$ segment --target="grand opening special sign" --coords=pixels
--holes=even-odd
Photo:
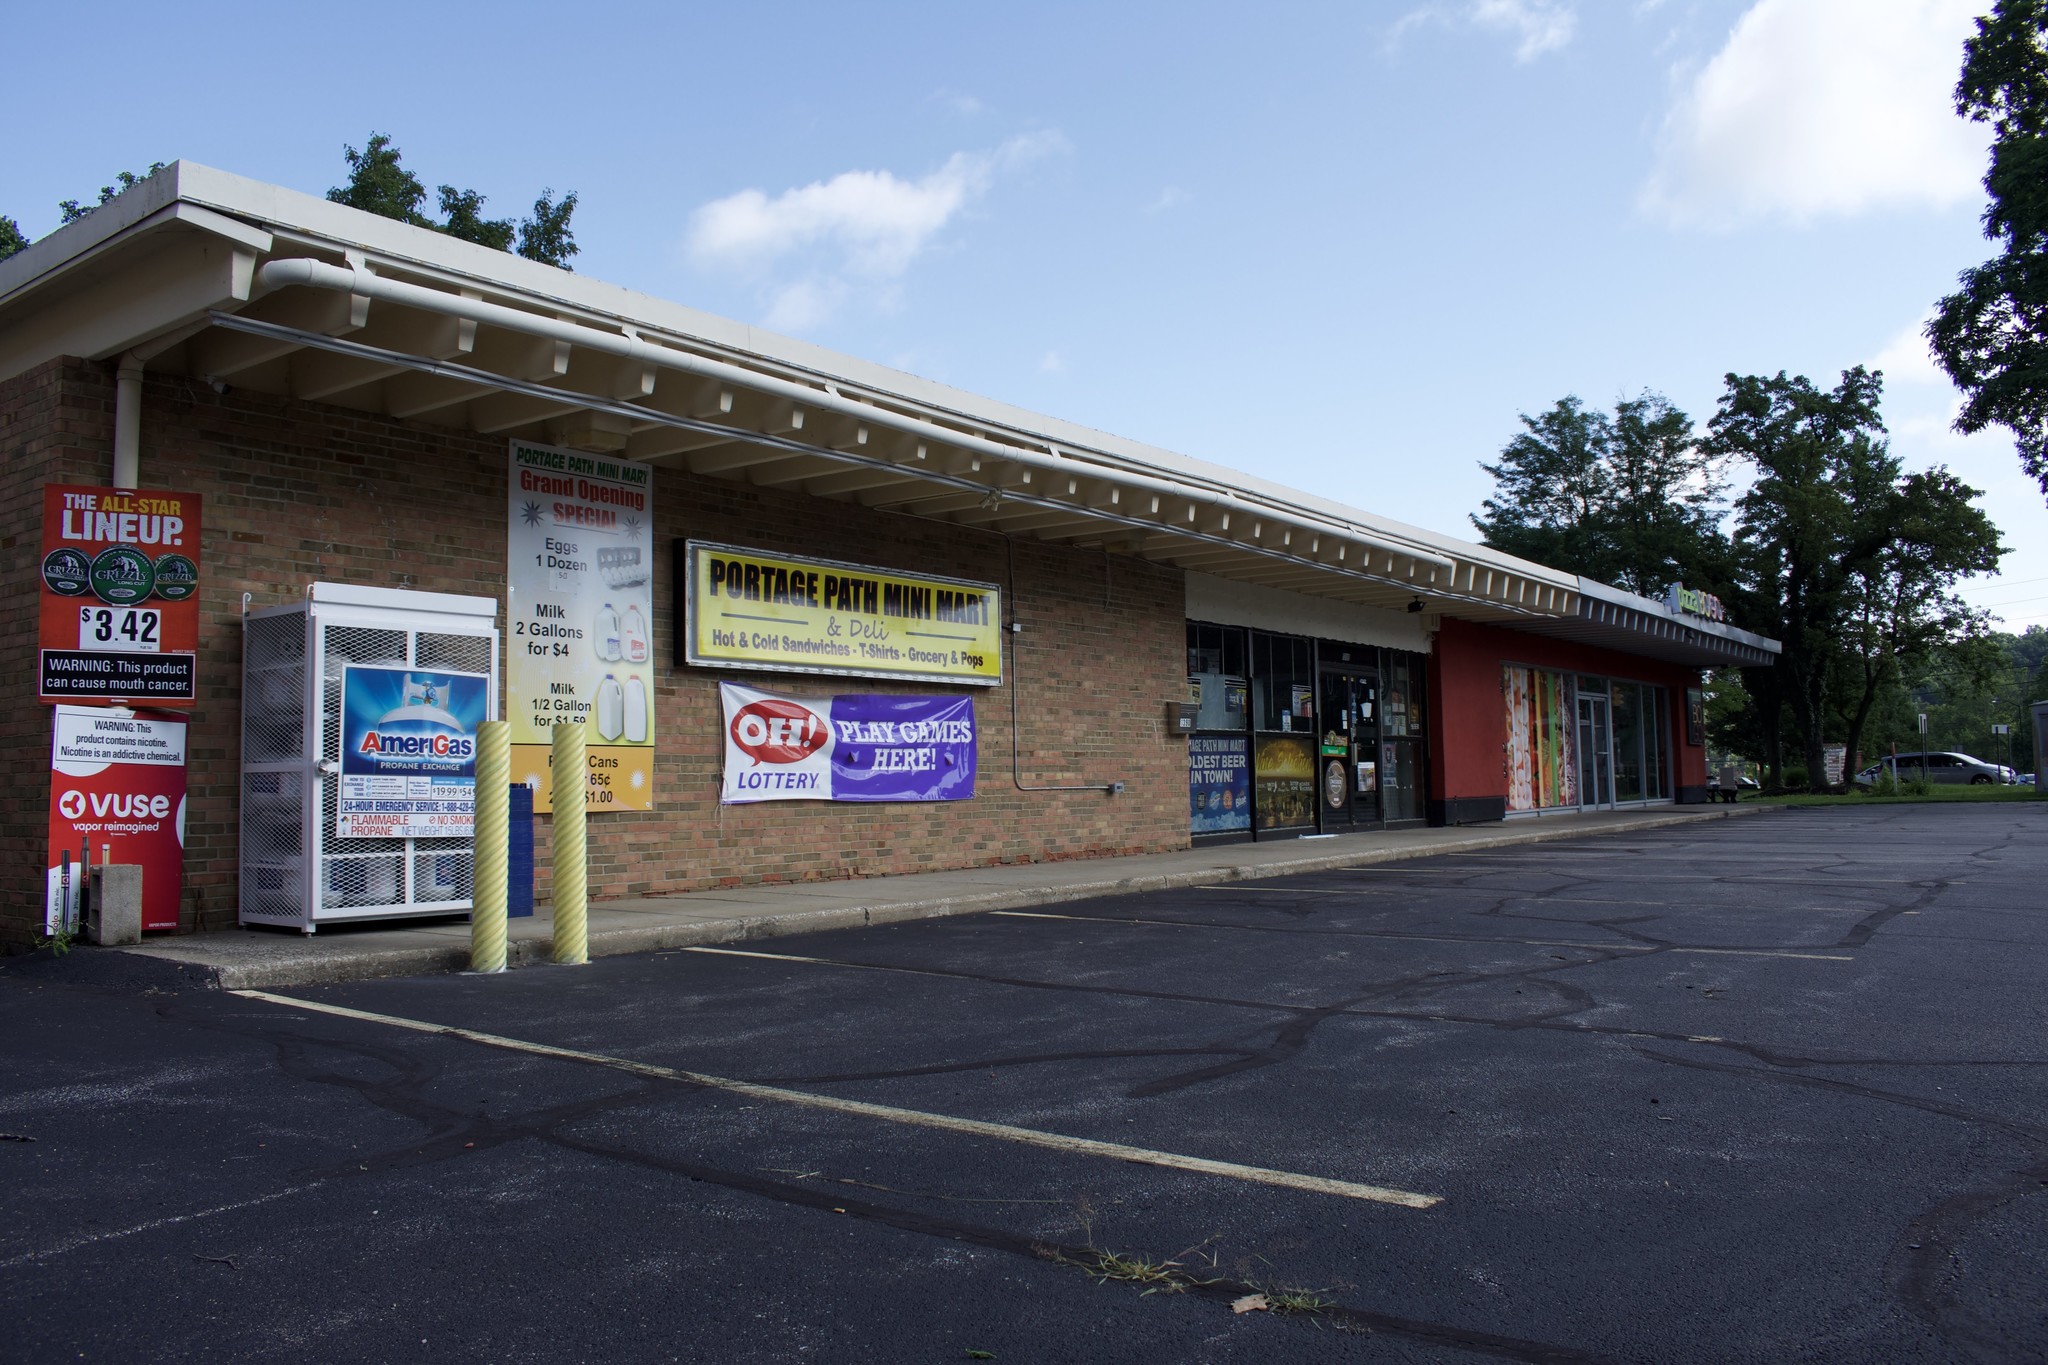
[[[488,717],[489,675],[412,668],[348,665],[343,675],[340,779],[335,831],[338,838],[460,838],[472,835],[478,727]]]
[[[515,441],[510,447],[508,566],[507,718],[512,725],[513,779],[534,787],[536,812],[552,810],[551,731],[555,722],[581,720],[587,725],[587,790],[591,810],[652,810],[655,736],[652,624],[652,470],[648,465]]]
[[[686,642],[685,662],[696,665],[918,680],[939,680],[990,687],[1002,682],[1000,589],[994,584],[902,573],[827,560],[794,557],[690,540],[678,544],[679,601],[685,604],[686,620],[677,635]]]
[[[964,696],[850,695],[804,698],[774,694],[730,683],[720,684],[724,724],[724,771],[722,801],[729,804],[784,800],[903,802],[962,800],[973,796],[976,772],[976,737],[973,698]]]
[[[67,903],[75,920],[84,861],[139,865],[142,870],[142,928],[152,930],[177,928],[182,882],[187,785],[186,753],[187,725],[180,716],[149,716],[121,708],[60,705],[54,708],[46,892],[46,932],[54,932]]]
[[[40,696],[43,701],[86,701],[181,707],[195,704],[201,529],[198,494],[85,486],[45,486],[38,628]]]

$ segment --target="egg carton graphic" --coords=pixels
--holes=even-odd
[[[649,567],[644,561],[639,546],[602,547],[597,550],[597,567],[606,585],[614,590],[638,586],[647,582],[649,577]]]

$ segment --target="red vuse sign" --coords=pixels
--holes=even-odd
[[[182,717],[139,713],[117,708],[55,706],[49,818],[49,857],[46,884],[46,931],[55,931],[68,903],[76,920],[83,859],[142,866],[142,924],[145,929],[176,929],[181,895],[186,805],[186,723]]]

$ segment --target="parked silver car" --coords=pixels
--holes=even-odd
[[[1981,785],[2013,784],[2018,776],[2013,769],[1958,752],[1899,753],[1896,757],[1896,777],[1902,781],[1917,781],[1923,777],[1930,783]],[[1858,773],[1853,780],[1857,786],[1872,786],[1892,765],[1895,759],[1888,757]]]

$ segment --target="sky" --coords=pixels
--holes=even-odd
[[[32,238],[57,226],[57,201],[94,195],[118,171],[183,158],[316,194],[346,177],[342,149],[385,131],[423,181],[482,191],[490,213],[521,217],[541,189],[576,192],[577,271],[1463,538],[1493,484],[1481,469],[1532,415],[1571,393],[1596,406],[1655,390],[1705,424],[1730,373],[1806,375],[1826,387],[1857,363],[1883,368],[1892,449],[1912,469],[1944,463],[1976,489],[2011,552],[1965,594],[2013,630],[2048,622],[2048,508],[2001,433],[1954,434],[1958,395],[1934,366],[1919,329],[1961,271],[1993,254],[1979,227],[1987,134],[1951,108],[1963,37],[1988,0],[1354,0],[1350,3],[747,4],[355,4],[336,12],[192,1],[95,8],[93,42],[78,42],[75,11],[33,6],[9,19],[10,47],[42,55],[9,73],[13,107],[45,112],[0,154],[0,207]]]

